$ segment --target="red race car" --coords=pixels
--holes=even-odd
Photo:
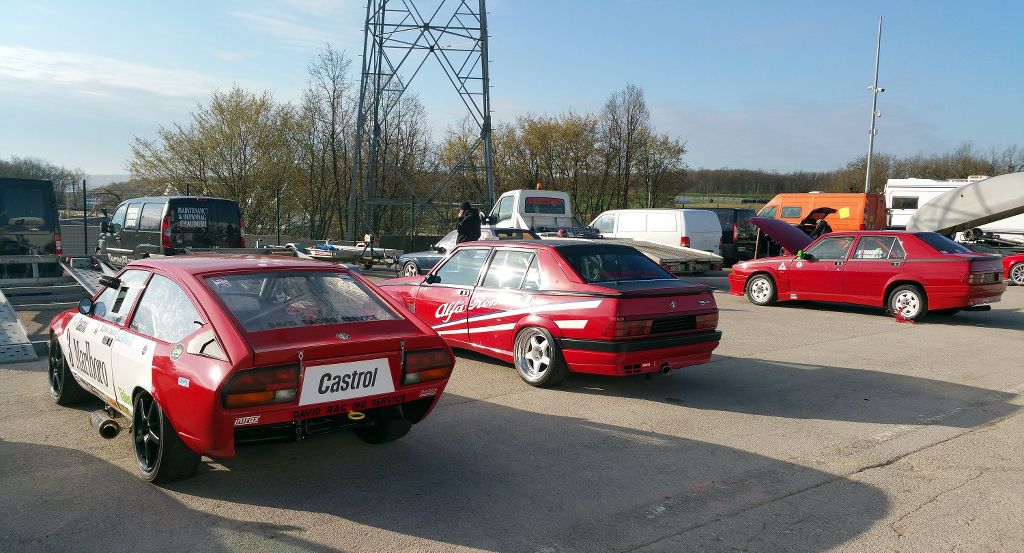
[[[139,260],[130,264],[115,277],[103,277],[101,289],[94,297],[55,317],[50,326],[49,384],[53,401],[66,406],[95,395],[108,405],[93,414],[93,423],[107,439],[119,433],[121,415],[130,421],[138,462],[146,480],[162,483],[188,477],[196,472],[200,456],[233,457],[237,445],[275,440],[292,440],[336,430],[353,429],[365,442],[380,443],[398,439],[430,412],[444,389],[455,362],[450,349],[434,331],[362,277],[346,269],[320,262],[262,257],[197,256]]]
[[[1024,252],[1003,257],[1002,262],[1004,270],[1004,278],[1008,280],[1012,283],[1019,286],[1024,286]]]
[[[883,306],[907,319],[919,319],[929,311],[948,314],[964,309],[989,309],[987,304],[999,301],[1005,288],[998,258],[976,253],[937,233],[894,231],[854,231],[828,233],[815,240],[797,228],[777,219],[752,218],[751,221],[788,252],[798,253],[749,261],[735,265],[729,275],[731,295],[746,295],[753,304],[762,305],[789,300],[809,300]]]
[[[478,242],[459,245],[425,277],[416,276],[383,281],[380,287],[404,303],[451,344],[513,363],[524,381],[535,386],[555,385],[571,372],[621,376],[671,370],[708,361],[722,334],[717,330],[718,310],[710,287],[680,281],[633,247],[580,240],[542,240],[536,241]]]

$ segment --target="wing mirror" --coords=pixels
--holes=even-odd
[[[427,275],[426,275],[424,279],[424,283],[429,284],[433,284],[439,282],[440,282],[440,278],[436,275],[432,273]]]
[[[104,275],[99,279],[99,284],[108,288],[119,289],[121,282],[119,278],[111,276]]]
[[[490,215],[485,219],[485,223],[489,225],[493,225],[497,224],[498,220],[496,215]]]
[[[438,253],[444,253],[447,251],[445,247],[437,245],[435,245],[431,247],[432,250]]]
[[[796,259],[808,261],[815,261],[814,256],[808,253],[803,250],[798,250],[796,255]]]
[[[78,309],[81,314],[85,315],[89,315],[91,313],[93,306],[93,301],[89,298],[83,298],[78,304]]]
[[[108,221],[104,220],[100,222],[100,229],[102,233],[108,233],[109,231],[109,225]]]

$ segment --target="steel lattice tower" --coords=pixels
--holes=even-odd
[[[350,239],[363,230],[378,231],[375,213],[379,206],[411,207],[413,211],[429,209],[437,196],[454,184],[465,183],[465,171],[483,174],[476,176],[486,184],[486,189],[460,190],[462,199],[476,200],[489,206],[494,204],[494,191],[488,63],[488,43],[485,0],[367,0],[360,92],[346,235]],[[438,180],[431,190],[416,190],[395,166],[390,166],[382,153],[385,147],[382,126],[390,111],[409,90],[410,84],[425,66],[438,63],[465,107],[466,116],[479,130],[479,135],[452,166],[435,168],[431,173]],[[384,169],[395,171],[409,194],[404,198],[381,198],[377,184]],[[482,152],[482,165],[471,162]],[[420,7],[428,4],[432,9],[420,11]],[[408,221],[403,232],[415,223]]]

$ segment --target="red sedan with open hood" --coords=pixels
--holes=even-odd
[[[973,252],[938,233],[894,231],[854,231],[828,233],[815,240],[798,229],[782,221],[765,218],[750,218],[751,222],[786,250],[789,254],[750,261],[735,265],[729,275],[731,295],[746,295],[751,302],[760,305],[789,300],[809,300],[883,306],[907,319],[921,318],[929,311],[950,314],[962,309],[988,310],[988,304],[999,301],[1005,288],[999,258]]]
[[[164,483],[193,475],[202,456],[233,457],[237,445],[275,440],[292,440],[336,430],[352,429],[367,442],[379,443],[398,439],[430,412],[446,385],[455,361],[450,349],[432,329],[361,276],[340,267],[319,262],[263,257],[192,256],[134,261],[115,277],[104,277],[100,291],[78,307],[57,316],[50,325],[50,388],[53,401],[65,406],[95,395],[108,405],[91,418],[108,439],[118,434],[121,415],[130,421],[138,463],[146,479]]]
[[[454,346],[473,350],[514,364],[523,380],[534,386],[555,385],[569,372],[623,376],[675,369],[708,361],[722,335],[717,328],[718,310],[710,287],[679,280],[633,247],[582,240],[545,240],[465,243],[456,248],[425,277],[408,277],[381,282],[382,289],[399,299]]]

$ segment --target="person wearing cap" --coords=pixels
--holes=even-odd
[[[478,240],[481,234],[481,221],[479,212],[475,207],[474,209],[468,201],[463,201],[460,206],[458,222],[457,223],[457,236],[456,243],[460,243]]]

